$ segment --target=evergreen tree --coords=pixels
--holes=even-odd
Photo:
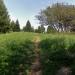
[[[5,33],[9,31],[10,29],[10,21],[8,13],[4,3],[3,0],[0,0],[0,31],[1,33]]]
[[[18,20],[16,20],[16,22],[15,31],[18,32],[20,31],[20,25]]]
[[[10,26],[11,30],[11,31],[15,32],[16,30],[16,23],[13,21],[11,21],[11,28]]]
[[[34,27],[31,27],[31,32],[34,32]]]
[[[20,31],[20,27],[19,22],[17,19],[16,22],[12,21],[11,22],[11,28],[10,26],[11,30],[11,31],[15,32],[19,32]]]
[[[29,32],[35,31],[34,30],[31,26],[31,24],[29,20],[28,20],[25,27],[23,29],[24,31]]]

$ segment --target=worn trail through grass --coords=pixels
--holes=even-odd
[[[37,35],[35,35],[33,40],[35,47],[35,51],[34,49],[35,54],[35,58],[32,64],[31,69],[30,75],[41,75],[41,70],[40,57],[40,51],[39,47],[40,37],[38,33]]]

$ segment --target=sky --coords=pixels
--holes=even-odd
[[[34,28],[37,28],[39,24],[39,22],[36,18],[35,16],[38,15],[41,10],[46,8],[48,6],[58,2],[61,3],[61,2],[71,4],[75,4],[75,0],[4,0],[4,2],[6,6],[10,16],[11,20],[17,21],[15,20],[18,19],[20,24],[20,27],[23,28],[26,24],[27,20],[29,20],[30,21],[32,26],[34,26]]]

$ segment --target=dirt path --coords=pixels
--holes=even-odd
[[[35,47],[35,52],[37,53],[39,50],[38,46],[39,47],[40,38],[39,34],[38,34],[34,36],[33,40]]]
[[[39,50],[40,52],[39,46],[40,38],[38,33],[34,38],[33,40],[35,47],[35,51],[34,49],[35,54],[35,58],[32,64],[31,69],[30,75],[41,75],[41,69],[40,58],[40,54]]]

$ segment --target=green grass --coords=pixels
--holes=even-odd
[[[50,33],[52,34],[40,34],[41,38],[41,40],[52,38],[62,38],[71,39],[75,39],[75,34],[67,33],[52,33],[54,34]]]
[[[58,39],[61,38],[65,38],[67,40],[75,40],[75,34],[73,33],[74,34],[68,33],[57,33],[51,34],[53,33],[49,34],[39,34],[35,33],[23,32],[16,32],[12,33],[0,34],[0,43],[1,43],[9,41],[13,41],[13,40],[18,42],[22,42],[26,40],[33,40],[36,35],[38,35],[39,36],[41,40],[47,39],[58,38]]]
[[[22,32],[14,32],[12,33],[0,34],[0,47],[4,46],[5,44],[6,43],[10,41],[16,41],[17,43],[24,42],[28,40],[31,40],[32,41],[37,34],[39,36],[41,40],[49,39],[58,38],[59,39],[60,38],[64,38],[65,39],[67,43],[73,41],[71,42],[75,42],[75,33],[70,34],[72,33],[54,33],[48,34],[44,33],[46,34],[42,34],[38,33],[40,34],[36,33]]]
[[[57,71],[63,66],[67,66],[71,68],[73,73],[72,75],[75,75],[75,71],[74,73],[75,69],[75,34],[74,33],[70,34],[72,33],[55,33],[53,34],[40,34],[41,38],[42,42],[41,40],[40,46],[41,50],[40,48],[41,61],[43,69],[42,72],[43,75],[56,75]]]
[[[55,33],[51,34],[53,33],[49,34],[40,34],[36,33],[22,32],[16,32],[12,33],[0,34],[0,46],[1,46],[5,43],[11,41],[15,41],[19,43],[22,42],[29,40],[31,40],[32,41],[37,34],[39,36],[41,40],[49,39],[58,38],[59,39],[60,38],[64,38],[68,43],[70,41],[75,42],[75,33],[70,34],[72,33]]]
[[[45,70],[42,70],[46,73],[47,73],[47,72],[46,69],[47,71],[48,69],[48,73],[51,67],[51,71],[52,70],[55,70],[54,69],[55,68],[56,70],[56,66],[54,66],[54,64],[53,62],[53,66],[52,65],[52,63],[45,64],[48,63],[44,61],[48,61],[47,59],[51,58],[50,60],[52,59],[57,61],[52,61],[54,62],[61,65],[61,64],[65,64],[61,62],[64,62],[62,61],[66,62],[64,58],[64,60],[62,60],[64,57],[65,55],[67,58],[67,54],[69,54],[73,56],[74,54],[75,56],[75,34],[73,33],[74,34],[68,33],[61,33],[41,34],[36,33],[20,32],[15,32],[13,33],[0,34],[0,63],[1,61],[0,66],[1,64],[0,69],[0,75],[4,75],[3,70],[5,73],[6,69],[7,69],[9,73],[11,69],[7,68],[9,67],[11,68],[13,67],[14,69],[16,65],[17,66],[17,64],[16,63],[14,67],[13,65],[14,65],[13,62],[17,62],[15,63],[21,62],[18,64],[19,66],[19,64],[24,62],[21,61],[25,60],[24,65],[25,64],[27,66],[24,66],[28,68],[28,69],[30,68],[30,64],[28,64],[28,67],[25,63],[28,62],[32,63],[32,60],[29,60],[33,58],[34,54],[34,43],[32,42],[35,37],[36,36],[40,37],[40,42],[41,40],[40,44],[39,49],[40,47],[41,61],[43,61],[42,63]],[[73,61],[74,64],[72,65],[70,65],[75,67],[75,58],[73,59],[74,63]],[[43,74],[44,75],[49,75],[52,73],[50,72],[50,74]],[[59,63],[58,61],[58,60],[60,56],[60,61]],[[49,56],[47,57],[46,58],[46,53]],[[12,67],[9,65],[12,64]],[[53,71],[51,72],[54,73],[56,72],[54,72]],[[19,56],[16,55],[20,54],[19,55]],[[70,58],[69,55],[68,58]],[[27,41],[30,40],[32,41]],[[67,62],[69,61],[68,59]],[[52,68],[53,67],[54,67],[54,68],[53,69]],[[9,66],[7,67],[5,66]],[[7,73],[6,75],[8,75]],[[22,56],[24,57],[21,57]],[[58,65],[57,66],[59,67]]]
[[[22,42],[26,40],[32,40],[35,35],[35,33],[31,33],[23,32],[16,32],[12,33],[0,34],[0,43],[9,41],[13,41]]]
[[[13,43],[13,41],[17,43],[22,43],[28,40],[31,40],[32,42],[32,40],[36,34],[34,33],[22,32],[16,32],[12,33],[0,34],[0,47],[4,48],[5,47],[7,43],[12,41]]]

